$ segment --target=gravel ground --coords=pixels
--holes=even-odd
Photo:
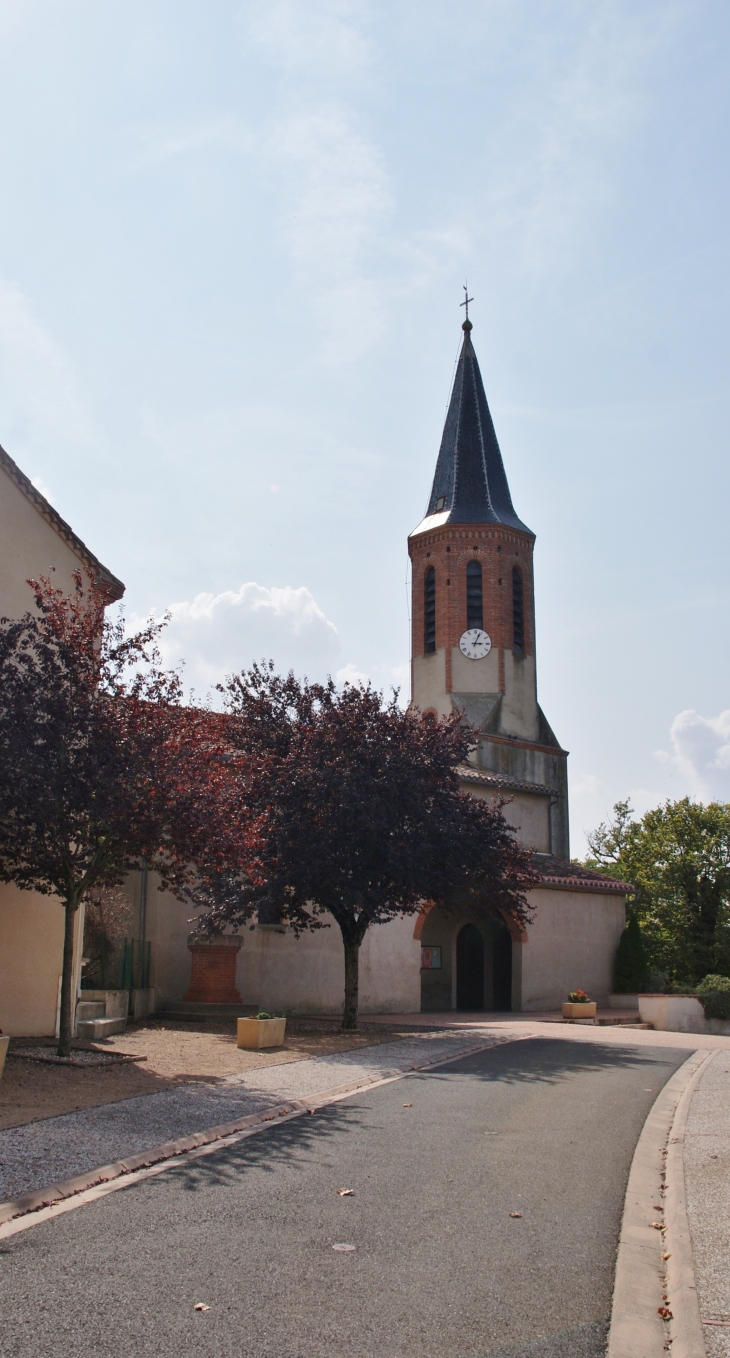
[[[12,1039],[0,1087],[0,1130],[169,1089],[171,1084],[219,1083],[221,1079],[246,1072],[255,1081],[255,1073],[264,1068],[396,1041],[413,1035],[410,1025],[363,1021],[357,1032],[343,1032],[336,1021],[301,1017],[288,1020],[285,1046],[254,1051],[237,1048],[235,1019],[215,1019],[182,1023],[161,1016],[131,1025],[125,1032],[104,1040],[99,1050],[83,1053],[74,1045],[74,1061],[38,1061],[31,1058],[49,1044],[38,1039]],[[129,1062],[127,1055],[145,1058]]]
[[[68,1179],[83,1172],[196,1131],[235,1120],[290,1098],[305,1099],[321,1091],[385,1071],[439,1059],[489,1037],[460,1033],[443,1034],[437,1030],[390,1043],[242,1073],[211,1085],[182,1085],[157,1093],[51,1118],[0,1132],[0,1201]],[[508,1040],[504,1035],[494,1035],[495,1044]]]
[[[684,1165],[690,1227],[702,1320],[722,1320],[730,1322],[730,1272],[727,1267],[730,1251],[730,1053],[721,1050],[709,1063],[693,1095],[684,1144]],[[730,1358],[730,1326],[702,1325],[708,1358]]]

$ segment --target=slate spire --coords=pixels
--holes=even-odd
[[[472,325],[468,318],[463,324],[464,338],[445,424],[426,518],[436,514],[449,514],[442,522],[452,524],[501,523],[526,532],[531,532],[515,513],[500,451],[471,337]]]

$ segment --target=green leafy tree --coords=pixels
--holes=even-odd
[[[623,858],[629,845],[634,814],[630,800],[614,803],[612,820],[599,824],[597,829],[587,836],[590,853],[585,862],[585,866],[621,878],[623,871]]]
[[[704,804],[685,798],[650,810],[639,820],[634,820],[629,801],[616,803],[612,820],[602,824],[588,839],[590,856],[586,863],[634,884],[629,904],[638,919],[651,968],[665,973],[675,982],[695,984],[709,973],[730,973],[730,806],[722,803]]]
[[[630,911],[625,929],[620,938],[614,965],[614,992],[621,994],[637,994],[646,986],[649,970],[649,964],[647,951],[638,917],[635,911]]]

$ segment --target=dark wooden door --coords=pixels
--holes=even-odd
[[[484,944],[482,936],[476,925],[469,923],[460,930],[457,939],[457,1010],[484,1010]]]

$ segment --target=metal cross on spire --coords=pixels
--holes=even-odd
[[[468,287],[466,284],[462,286],[465,293],[465,300],[459,305],[465,308],[465,319],[468,323],[469,317],[468,307],[470,302],[474,300],[473,297],[469,297],[468,292]]]

